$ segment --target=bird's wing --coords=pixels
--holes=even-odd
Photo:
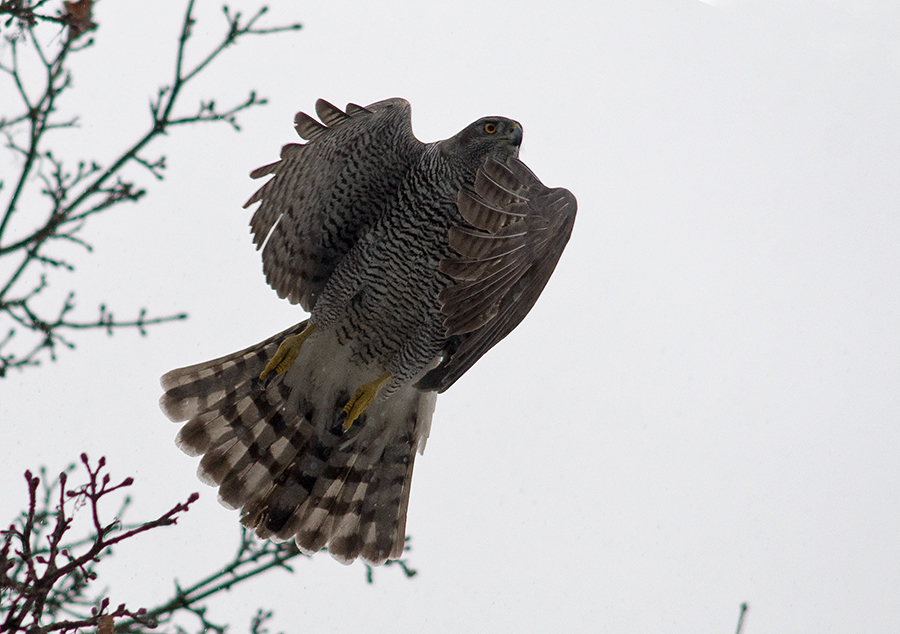
[[[419,158],[425,146],[412,133],[410,104],[402,99],[390,99],[364,107],[349,103],[345,112],[323,100],[316,101],[316,111],[321,123],[303,112],[296,114],[295,127],[299,135],[309,142],[302,144],[288,144],[281,150],[281,160],[254,170],[250,177],[259,178],[274,174],[246,203],[245,207],[261,201],[250,222],[256,248],[263,248],[263,266],[266,279],[278,294],[310,311],[332,272],[356,241],[374,224],[390,197],[394,195],[403,176]]]
[[[572,231],[577,205],[574,195],[564,188],[548,189],[518,158],[510,157],[503,163],[489,157],[478,173],[473,187],[460,192],[457,203],[461,215],[471,226],[456,226],[450,230],[450,245],[461,257],[442,259],[439,269],[457,282],[440,293],[447,331],[448,346],[441,364],[423,377],[417,387],[445,391],[483,355],[517,326],[533,306],[553,272]]]

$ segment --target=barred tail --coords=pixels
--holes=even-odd
[[[364,370],[351,362],[348,349],[329,333],[308,340],[290,372],[264,383],[257,378],[283,339],[304,330],[305,321],[257,345],[216,360],[172,371],[160,378],[165,393],[160,400],[161,409],[173,421],[186,421],[175,441],[187,455],[203,456],[197,472],[202,482],[219,487],[219,501],[231,508],[241,508],[241,523],[253,529],[260,538],[293,539],[304,552],[314,552],[327,545],[332,556],[346,564],[358,557],[376,565],[401,556],[404,546],[407,508],[415,454],[427,437],[436,395],[406,386],[387,399],[373,403],[347,431],[333,421],[354,390],[364,382]]]

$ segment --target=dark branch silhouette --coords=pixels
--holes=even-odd
[[[45,470],[38,476],[25,472],[29,500],[27,510],[0,535],[0,616],[0,632],[67,632],[89,627],[108,632],[146,634],[152,629],[168,625],[178,631],[185,631],[180,623],[188,615],[196,619],[201,631],[224,632],[227,626],[208,619],[205,600],[270,570],[281,569],[293,574],[292,560],[307,557],[291,542],[278,544],[254,538],[251,532],[242,528],[238,548],[230,561],[191,585],[183,586],[176,581],[172,597],[155,607],[132,609],[123,604],[111,608],[107,589],[95,592],[91,584],[99,578],[95,567],[101,560],[112,555],[111,547],[151,530],[174,525],[198,498],[196,492],[152,521],[126,525],[122,519],[129,505],[129,498],[124,498],[112,522],[104,519],[99,509],[101,500],[132,485],[132,477],[113,485],[110,475],[104,472],[106,461],[102,457],[94,467],[84,453],[80,460],[87,473],[86,483],[73,489],[66,489],[75,465],[62,472],[56,481],[48,482]],[[73,518],[79,512],[90,513],[90,530],[86,537],[73,537]],[[251,632],[262,632],[264,623],[273,613],[259,609],[251,622]],[[417,574],[406,561],[393,562],[408,578]],[[368,583],[373,583],[371,567],[367,567],[366,575]]]
[[[149,120],[135,142],[107,165],[84,158],[73,165],[52,151],[53,134],[78,125],[77,117],[65,117],[56,110],[59,97],[73,86],[68,57],[92,45],[93,39],[84,36],[98,26],[92,21],[91,0],[64,3],[64,11],[51,16],[48,0],[0,0],[0,35],[8,45],[9,56],[0,63],[0,90],[18,98],[18,110],[0,116],[0,130],[7,148],[19,161],[19,171],[9,184],[0,179],[0,194],[5,194],[0,212],[0,373],[1,378],[11,369],[38,366],[43,358],[56,359],[59,348],[75,348],[70,334],[78,330],[105,330],[109,335],[121,329],[135,329],[144,336],[147,326],[184,319],[185,313],[150,317],[143,307],[135,319],[119,320],[103,305],[96,321],[74,317],[76,292],[64,292],[56,310],[45,308],[56,270],[74,271],[74,264],[53,251],[59,243],[75,244],[91,253],[92,247],[83,236],[86,222],[97,214],[141,199],[147,191],[121,175],[124,168],[133,163],[145,167],[155,179],[162,179],[166,165],[165,155],[151,161],[143,153],[150,143],[176,126],[222,121],[239,130],[237,115],[244,110],[267,103],[252,90],[244,101],[221,109],[214,100],[202,101],[193,113],[179,113],[181,91],[227,48],[246,36],[270,34],[300,29],[300,24],[265,28],[257,25],[268,10],[264,7],[248,18],[224,8],[226,27],[219,43],[193,66],[187,64],[184,56],[194,28],[193,0],[188,1],[177,46],[173,80],[159,88],[151,102]],[[41,78],[25,77],[25,67],[42,69]]]

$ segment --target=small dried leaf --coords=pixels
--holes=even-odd
[[[97,634],[113,634],[114,630],[114,620],[112,616],[108,615],[104,615],[100,617],[97,629]]]
[[[70,2],[66,0],[64,4],[66,12],[64,16],[70,28],[69,36],[72,41],[86,32],[95,29],[98,25],[91,20],[92,4],[93,0],[79,0],[76,2]]]

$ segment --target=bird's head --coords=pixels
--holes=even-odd
[[[494,116],[481,118],[468,126],[456,135],[442,144],[442,150],[446,154],[461,155],[475,160],[478,164],[489,155],[493,155],[500,160],[504,160],[509,156],[517,156],[523,136],[522,126],[516,121],[507,118]]]

